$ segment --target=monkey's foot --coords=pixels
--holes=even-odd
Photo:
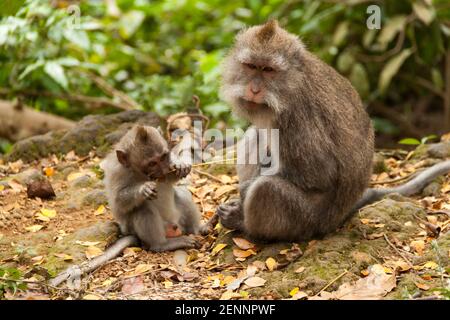
[[[243,231],[243,215],[241,201],[237,199],[236,200],[232,200],[224,204],[220,205],[217,209],[217,213],[220,219],[220,222],[225,228],[233,230]]]

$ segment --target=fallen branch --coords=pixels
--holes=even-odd
[[[130,246],[134,246],[139,244],[139,239],[132,235],[122,237],[118,240],[105,251],[102,255],[98,256],[91,260],[87,262],[80,265],[73,265],[68,268],[64,271],[60,273],[54,278],[49,281],[49,285],[56,287],[65,281],[72,282],[80,279],[82,275],[90,272],[100,267],[116,257],[126,248]]]
[[[69,129],[75,127],[75,122],[72,121],[59,116],[40,111],[35,110],[20,103],[16,103],[8,101],[0,100],[0,136],[14,142],[31,136],[48,133],[48,131],[65,129]]]

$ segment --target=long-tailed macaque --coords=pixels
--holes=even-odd
[[[403,186],[391,189],[366,189],[372,172],[372,161],[374,149],[374,134],[370,119],[363,106],[359,96],[348,80],[308,51],[298,37],[279,27],[277,22],[272,20],[263,25],[248,28],[237,35],[234,46],[225,59],[221,95],[233,108],[236,113],[251,122],[254,128],[279,129],[279,160],[277,173],[270,175],[260,175],[261,165],[238,165],[237,169],[240,180],[240,199],[227,202],[216,210],[224,227],[241,231],[251,238],[269,241],[297,241],[320,237],[337,229],[361,206],[381,198],[385,194],[393,192],[409,195],[420,190],[435,177],[450,170],[450,161],[439,164],[425,171]],[[251,138],[241,140],[249,146],[256,144],[256,140]]]
[[[181,161],[174,152],[169,150],[167,143],[158,130],[152,127],[136,125],[121,139],[102,164],[105,174],[104,180],[110,206],[115,219],[118,223],[123,235],[136,235],[147,249],[154,251],[161,251],[195,247],[196,243],[195,239],[185,235],[179,236],[173,231],[179,226],[183,234],[195,234],[199,232],[200,214],[192,200],[190,192],[183,186],[173,186],[177,180],[184,177],[190,172],[191,164]]]

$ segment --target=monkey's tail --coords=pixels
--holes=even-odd
[[[372,203],[379,200],[383,197],[388,194],[394,193],[398,193],[404,196],[410,196],[419,192],[432,181],[439,176],[450,172],[450,159],[437,164],[419,173],[416,177],[404,184],[393,188],[370,188],[366,190],[360,200],[357,202],[352,211],[353,212],[358,210],[364,206]]]

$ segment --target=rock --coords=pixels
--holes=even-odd
[[[422,193],[423,196],[433,196],[437,197],[441,195],[441,190],[443,182],[443,177],[439,177],[426,186],[423,190]]]
[[[16,143],[13,147],[11,153],[7,155],[6,161],[14,161],[20,159],[27,162],[43,157],[53,153],[66,153],[73,150],[80,156],[85,156],[95,147],[97,154],[101,156],[106,154],[112,144],[118,141],[125,132],[127,128],[131,127],[134,123],[138,123],[151,126],[157,126],[161,124],[161,120],[155,113],[136,110],[131,110],[109,115],[91,115],[84,117],[73,129],[50,132],[44,135],[39,135],[22,140]]]
[[[37,180],[33,181],[28,184],[27,185],[27,195],[29,198],[33,198],[38,197],[42,199],[47,199],[55,197],[55,193],[53,188],[49,180],[47,179],[43,179],[41,180]]]
[[[450,156],[450,141],[447,141],[438,143],[428,145],[428,155],[431,157],[435,158],[444,159]]]
[[[98,206],[103,204],[107,204],[107,199],[106,194],[104,190],[92,190],[85,195],[82,200],[82,205],[87,205]]]
[[[70,182],[70,184],[69,184],[71,188],[84,188],[88,187],[92,185],[96,182],[96,179],[88,175],[84,175],[82,176],[77,178]]]
[[[16,180],[25,185],[29,184],[35,181],[45,180],[45,177],[36,169],[32,168],[24,171],[15,175],[11,176],[11,178]]]

